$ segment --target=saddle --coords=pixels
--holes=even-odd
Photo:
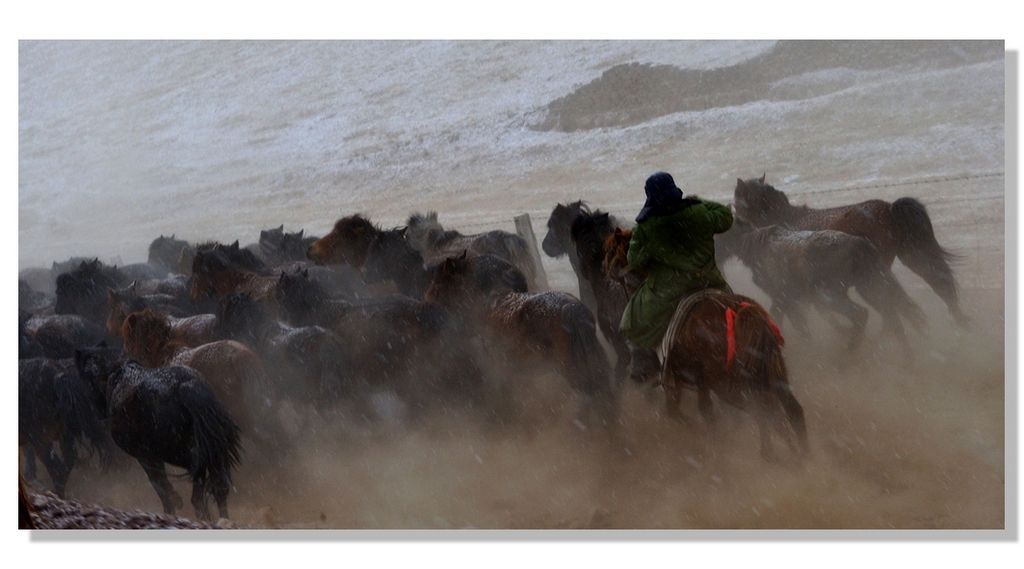
[[[660,346],[662,365],[661,377],[658,382],[669,387],[674,387],[674,385],[669,385],[665,380],[664,368],[669,350],[675,341],[682,324],[694,306],[699,302],[709,297],[728,294],[718,289],[709,288],[697,291],[685,297],[678,303]],[[687,387],[696,387],[693,383],[684,381],[683,385]]]

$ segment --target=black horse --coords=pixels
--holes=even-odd
[[[228,518],[227,497],[231,487],[231,469],[240,462],[239,429],[198,371],[184,366],[148,369],[133,360],[119,358],[116,352],[101,348],[78,350],[75,361],[80,376],[105,395],[106,411],[109,417],[111,436],[117,445],[140,463],[161,500],[165,513],[172,514],[183,505],[183,501],[168,480],[165,463],[185,469],[193,483],[191,502],[199,519],[211,520],[207,497],[212,494],[217,504],[220,518]]]
[[[186,241],[178,239],[173,234],[169,237],[161,235],[149,245],[147,263],[151,266],[165,274],[178,272],[178,261],[184,251],[193,251],[193,246]]]
[[[104,469],[110,462],[110,436],[100,418],[101,399],[79,377],[72,359],[56,360],[35,358],[19,360],[18,418],[19,432],[19,444],[24,450],[26,475],[29,480],[36,479],[36,456],[42,461],[52,481],[55,493],[64,498],[69,474],[79,458],[79,451],[98,452]],[[55,443],[60,447],[59,455],[54,447]]]

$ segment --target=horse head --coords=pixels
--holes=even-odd
[[[556,204],[547,222],[548,231],[542,242],[542,249],[548,256],[556,258],[568,253],[571,247],[570,236],[570,227],[580,213],[590,213],[590,208],[581,200],[567,204]]]
[[[765,183],[765,175],[758,179],[752,179],[746,180],[738,179],[734,192],[736,215],[745,219],[757,227],[761,227],[785,222],[788,213],[791,207],[788,198],[784,193]]]
[[[347,264],[355,268],[361,268],[365,260],[367,250],[372,238],[381,231],[367,219],[357,214],[338,220],[330,233],[310,244],[306,250],[306,256],[318,264]]]

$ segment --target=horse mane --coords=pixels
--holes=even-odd
[[[407,220],[408,232],[408,239],[417,249],[421,249],[421,245],[432,247],[440,247],[452,240],[463,236],[460,232],[453,230],[445,230],[437,219],[438,215],[437,211],[430,211],[425,215],[417,212],[412,214]]]
[[[349,216],[341,218],[336,222],[333,229],[340,234],[355,234],[364,233],[373,235],[381,231],[380,227],[361,214],[354,214]]]

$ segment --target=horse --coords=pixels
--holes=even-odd
[[[761,456],[768,461],[773,458],[772,431],[776,431],[794,451],[804,455],[809,453],[804,411],[791,389],[782,352],[783,338],[765,310],[751,298],[710,289],[697,292],[681,302],[674,315],[661,345],[664,354],[660,382],[666,394],[666,411],[669,417],[679,420],[683,418],[680,408],[683,388],[696,389],[698,397],[698,408],[705,422],[710,425],[714,423],[712,393],[728,404],[751,413],[759,426]],[[604,244],[605,257],[603,268],[610,277],[618,279],[633,293],[647,277],[630,270],[626,258],[632,231],[615,229]]]
[[[460,330],[452,316],[442,305],[401,295],[393,295],[351,301],[332,297],[304,271],[291,274],[281,272],[276,295],[283,320],[292,326],[320,326],[339,334],[350,356],[350,382],[364,387],[361,391],[390,390],[403,400],[419,408],[425,408],[445,399],[479,403],[484,393],[483,379],[470,338]]]
[[[364,280],[370,284],[389,280],[394,282],[400,292],[413,298],[423,299],[427,289],[440,268],[441,262],[425,267],[421,253],[412,246],[406,238],[406,229],[395,229],[378,232],[370,242],[362,269]],[[491,254],[482,254],[468,259],[471,271],[479,286],[488,292],[501,288],[517,292],[526,292],[528,288],[527,280],[520,270],[507,261]]]
[[[44,358],[19,359],[18,414],[19,444],[25,451],[27,479],[36,479],[36,455],[42,461],[52,481],[55,493],[61,498],[65,497],[67,481],[81,450],[98,451],[104,469],[110,464],[109,437],[100,417],[101,412],[93,393],[79,377],[72,359],[53,360]],[[60,447],[60,456],[54,447],[54,442]]]
[[[595,303],[594,313],[600,330],[616,354],[615,374],[620,380],[627,375],[632,359],[631,348],[618,330],[622,315],[629,300],[629,296],[619,282],[608,277],[601,269],[604,256],[603,245],[607,237],[615,228],[619,227],[618,223],[610,214],[597,210],[593,212],[581,202],[576,202],[580,205],[569,227],[569,237],[571,249],[570,257],[576,259],[581,289],[588,290]]]
[[[270,391],[263,363],[257,354],[244,344],[230,340],[220,340],[194,347],[184,346],[172,340],[170,328],[165,315],[151,308],[132,313],[125,318],[121,332],[125,353],[147,367],[154,368],[178,365],[191,367],[200,372],[216,395],[245,434],[275,446],[280,443],[271,402],[267,397]]]
[[[267,230],[261,230],[258,245],[261,252],[267,263],[274,266],[293,262],[306,260],[306,251],[311,244],[316,241],[318,237],[304,235],[304,230],[294,233],[285,233],[283,223],[280,227]]]
[[[578,280],[580,299],[593,313],[598,314],[597,303],[592,287],[585,284],[585,280],[581,275],[578,256],[571,238],[571,225],[578,215],[585,213],[591,213],[589,206],[581,200],[565,204],[556,204],[546,224],[547,232],[542,242],[542,249],[549,257],[556,258],[567,256],[571,266]]]
[[[273,294],[278,281],[266,265],[247,249],[239,249],[237,241],[230,246],[215,244],[209,247],[198,247],[193,258],[191,296],[194,302],[202,302],[220,298],[232,292],[249,292],[254,299],[265,302],[276,311],[276,302]]]
[[[105,410],[109,420],[111,437],[122,450],[138,460],[161,501],[165,513],[172,514],[185,504],[168,480],[165,463],[185,469],[193,484],[191,502],[199,519],[209,520],[208,494],[213,494],[221,518],[228,518],[227,497],[231,487],[231,470],[240,463],[240,429],[199,372],[189,367],[175,366],[150,369],[131,359],[121,359],[110,351],[96,348],[79,350],[76,354],[75,362],[79,375],[104,395]]]
[[[148,249],[147,263],[151,266],[165,273],[171,273],[178,272],[178,261],[181,256],[183,250],[192,250],[192,245],[186,241],[178,239],[173,234],[169,238],[162,235],[152,241]]]
[[[351,364],[347,346],[338,334],[319,326],[291,327],[277,321],[264,304],[252,300],[248,293],[232,293],[221,299],[216,317],[216,333],[219,338],[239,341],[254,349],[264,362],[267,373],[275,378],[272,382],[282,395],[319,406],[336,400],[350,389],[349,379]]]
[[[170,327],[172,340],[190,348],[214,341],[214,330],[217,320],[214,314],[196,314],[183,317],[179,311],[170,311],[167,303],[163,301],[163,297],[158,295],[140,295],[135,287],[131,286],[118,290],[108,290],[109,313],[106,322],[106,329],[113,335],[120,336],[124,320],[129,314],[151,308],[164,313]],[[169,306],[175,307],[176,303]]]
[[[41,315],[30,315],[26,313],[20,317],[26,338],[29,342],[34,342],[37,347],[26,345],[29,349],[40,352],[43,357],[54,359],[64,359],[73,357],[74,350],[79,347],[96,345],[100,342],[106,342],[110,344],[118,344],[117,339],[106,331],[103,327],[77,314]]]
[[[751,269],[754,283],[772,298],[770,313],[780,325],[787,314],[806,338],[810,335],[800,304],[812,303],[825,310],[845,316],[851,323],[847,349],[852,354],[863,340],[868,311],[848,297],[848,290],[853,287],[863,299],[882,316],[883,332],[892,333],[902,345],[908,359],[913,356],[902,321],[907,319],[920,333],[927,325],[925,314],[903,289],[878,251],[867,239],[834,230],[796,231],[777,225],[756,229],[741,218],[736,218],[730,230],[716,236],[716,252],[719,264],[734,256]]]
[[[78,314],[97,324],[103,324],[107,314],[107,289],[117,289],[132,281],[114,267],[108,267],[95,259],[91,261],[83,261],[73,270],[59,274],[56,280],[56,303],[54,309],[55,314]]]
[[[478,335],[484,336],[491,352],[499,358],[498,363],[521,372],[522,366],[532,364],[555,369],[585,401],[577,420],[584,425],[589,424],[590,411],[594,411],[600,424],[614,437],[618,420],[618,385],[608,372],[607,358],[597,339],[594,318],[580,300],[567,293],[554,291],[534,293],[524,292],[485,292],[475,283],[465,251],[460,256],[447,258],[428,290],[425,300],[440,304],[459,317]]]
[[[442,262],[446,257],[458,255],[464,250],[471,257],[483,254],[492,254],[509,262],[521,271],[527,280],[530,290],[537,290],[537,268],[530,253],[529,244],[521,236],[501,230],[494,230],[472,235],[465,235],[453,230],[445,230],[437,220],[437,212],[430,211],[425,215],[416,212],[408,218],[407,224],[408,230],[407,238],[414,248],[421,252],[427,264]]]
[[[900,198],[891,203],[876,199],[845,206],[822,209],[813,209],[807,206],[792,206],[784,193],[767,184],[764,175],[759,179],[737,180],[734,195],[736,214],[756,227],[783,224],[794,230],[837,230],[867,239],[878,251],[884,263],[890,267],[896,257],[908,268],[923,279],[945,303],[958,326],[965,327],[970,323],[959,304],[958,285],[951,267],[959,258],[938,244],[926,207],[919,201],[910,197]]]

